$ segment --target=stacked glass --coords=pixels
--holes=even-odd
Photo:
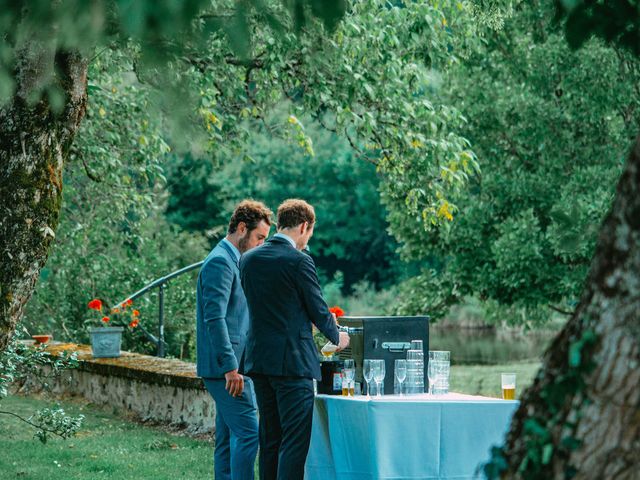
[[[429,351],[429,356],[428,375],[431,394],[438,395],[447,394],[449,389],[450,367],[450,351]]]
[[[407,363],[406,386],[406,394],[417,394],[424,393],[424,357],[423,344],[422,340],[412,340],[411,345],[411,349],[407,351]]]

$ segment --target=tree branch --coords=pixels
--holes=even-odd
[[[552,310],[556,312],[560,313],[564,315],[569,315],[567,316],[573,315],[574,311],[568,311],[556,306],[549,304],[548,307]]]
[[[66,439],[65,435],[58,432],[59,431],[49,429],[41,425],[36,424],[24,418],[19,415],[12,412],[4,411],[0,410],[0,414],[9,415],[17,418],[22,421],[39,430],[59,436],[64,439]]]
[[[85,157],[81,157],[81,161],[83,165],[86,174],[88,178],[95,182],[100,183],[103,179],[92,172],[91,171],[84,158]]]

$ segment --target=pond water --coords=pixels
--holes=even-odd
[[[497,364],[510,363],[516,361],[538,361],[557,333],[552,331],[539,331],[524,333],[512,333],[492,329],[452,328],[442,328],[430,327],[429,350],[447,350],[451,352],[451,360],[453,364]]]

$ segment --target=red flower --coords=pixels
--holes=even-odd
[[[114,313],[120,313],[120,309],[116,307],[112,309],[111,312]]]
[[[129,327],[134,328],[138,326],[139,322],[140,321],[136,318],[135,318],[129,323]]]
[[[344,316],[345,314],[344,310],[339,307],[339,306],[335,306],[330,308],[329,309],[330,312],[335,314],[337,318]]]
[[[134,309],[132,313],[133,316],[136,317],[140,315],[140,312],[139,311]]]
[[[94,299],[88,303],[88,308],[91,309],[98,310],[102,310],[102,301],[99,299]]]
[[[105,316],[103,317],[101,318],[103,319],[101,319],[104,324],[105,322],[105,324],[109,322],[110,318],[109,320],[109,317]]]
[[[125,302],[127,306],[131,306],[133,303],[134,302],[130,299],[129,299]]]

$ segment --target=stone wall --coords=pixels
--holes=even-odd
[[[53,354],[65,351],[74,351],[78,353],[79,368],[64,371],[64,375],[51,385],[54,394],[68,394],[79,395],[96,404],[107,405],[128,410],[144,421],[155,421],[186,429],[188,433],[199,434],[213,432],[215,413],[214,404],[201,379],[195,375],[195,364],[169,359],[165,359],[123,351],[121,357],[93,359],[89,346],[70,344],[54,343],[46,348]]]

